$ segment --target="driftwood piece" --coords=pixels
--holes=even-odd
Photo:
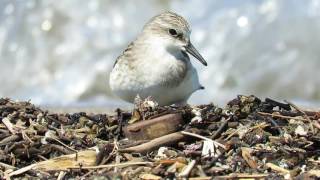
[[[96,160],[97,152],[93,150],[86,150],[73,154],[65,155],[48,160],[33,164],[17,170],[10,173],[9,176],[13,176],[18,175],[30,170],[51,171],[58,171],[67,170],[76,166],[91,166],[96,165]]]
[[[196,160],[192,160],[184,169],[178,176],[181,177],[186,177],[184,178],[188,177],[191,171],[194,167],[196,164]]]
[[[182,115],[179,113],[175,113],[173,114],[169,114],[154,118],[155,119],[146,120],[137,122],[129,125],[124,128],[124,132],[126,137],[131,140],[148,140],[160,137],[177,131],[184,124],[183,121]]]
[[[180,132],[175,132],[177,133],[173,133],[157,138],[143,144],[127,148],[123,149],[119,149],[119,152],[136,153],[141,153],[143,154],[149,152],[162,146],[166,146],[177,143],[177,142],[182,140],[185,136]]]
[[[252,149],[244,147],[242,147],[241,150],[242,156],[245,161],[246,161],[250,168],[256,169],[258,166],[257,162],[254,159],[251,155]]]
[[[264,179],[269,175],[267,174],[256,174],[240,173],[231,173],[231,174],[223,176],[218,176],[215,178],[220,179],[243,179],[241,178],[246,179]]]

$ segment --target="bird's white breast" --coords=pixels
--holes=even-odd
[[[110,87],[119,97],[127,101],[132,102],[138,93],[140,97],[144,98],[151,96],[161,105],[169,105],[178,101],[184,101],[195,91],[200,88],[197,72],[188,59],[184,59],[183,54],[178,54],[182,52],[177,49],[171,49],[171,52],[176,52],[176,54],[169,53],[167,47],[163,45],[165,42],[153,39],[153,43],[145,43],[145,47],[140,47],[140,49],[135,49],[134,60],[120,57],[119,61],[113,69],[110,75]],[[177,57],[181,57],[181,59],[177,59]]]

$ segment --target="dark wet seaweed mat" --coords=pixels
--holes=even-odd
[[[320,111],[302,109],[289,101],[281,102],[267,98],[263,101],[256,97],[239,95],[222,108],[218,107],[213,104],[179,107],[169,106],[161,107],[155,102],[150,99],[136,101],[133,111],[125,111],[118,109],[112,114],[98,114],[82,112],[76,113],[55,113],[44,110],[28,102],[18,102],[5,98],[0,98],[0,176],[4,178],[19,179],[23,178],[48,179],[179,179],[187,178],[196,179],[315,179],[320,177]]]

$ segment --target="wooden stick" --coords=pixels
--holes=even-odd
[[[125,163],[121,163],[111,164],[106,165],[90,166],[75,166],[69,168],[71,169],[98,169],[105,168],[120,167],[124,167],[136,165],[151,165],[154,163],[150,162],[129,162]]]
[[[242,178],[263,178],[268,176],[268,174],[255,174],[239,173],[232,173],[232,174],[221,176],[216,176],[216,178],[221,179],[219,178],[223,179],[227,179]]]
[[[191,171],[195,165],[196,164],[196,160],[192,160],[184,169],[178,176],[181,177],[185,177],[186,179],[189,175]]]
[[[16,169],[16,167],[12,166],[11,165],[0,162],[0,167],[4,167],[6,169]]]
[[[160,147],[170,145],[182,140],[182,139],[186,137],[180,132],[175,132],[177,133],[173,133],[157,138],[143,144],[123,149],[120,149],[117,151],[121,152],[125,152],[130,153],[134,152],[136,153],[140,153],[144,154]]]
[[[0,141],[0,146],[1,146],[5,145],[9,143],[18,141],[21,137],[20,136],[16,134],[13,134],[5,138]]]
[[[212,178],[213,177],[204,176],[202,177],[195,177],[187,178],[190,180],[211,180]]]
[[[60,140],[53,137],[47,137],[45,138],[53,140],[57,142],[68,149],[74,152],[78,152],[78,151],[72,148],[65,144],[61,141]]]
[[[187,135],[199,138],[205,140],[213,142],[213,144],[216,144],[214,145],[219,146],[223,148],[224,149],[226,149],[226,147],[222,144],[215,141],[211,139],[197,134],[184,131],[181,131],[181,133]]]
[[[279,172],[285,174],[290,174],[290,171],[281,167],[278,166],[272,163],[266,163],[265,167],[266,165],[266,167],[271,169],[277,172]]]
[[[11,118],[10,119],[10,114],[9,116],[2,119],[2,122],[12,134],[16,134],[19,132],[15,129],[15,125],[10,122]]]
[[[309,122],[307,119],[299,118],[297,117],[287,116],[276,114],[267,113],[263,112],[259,112],[257,113],[261,115],[270,116],[277,117],[285,119],[291,119],[304,121]]]
[[[223,121],[221,125],[216,132],[211,136],[211,139],[215,139],[219,137],[217,136],[220,136],[223,131],[226,127],[230,119],[230,116],[228,119],[224,120],[224,123]]]
[[[60,171],[58,176],[57,179],[58,180],[63,180],[65,176],[65,175],[68,173],[64,171]]]

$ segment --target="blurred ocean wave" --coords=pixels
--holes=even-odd
[[[320,35],[320,1],[314,0],[307,1],[293,0],[270,0],[266,1],[258,0],[235,1],[229,0],[224,1],[198,0],[184,1],[180,0],[168,1],[163,0],[145,1],[118,1],[86,0],[72,0],[57,2],[53,0],[16,0],[10,1],[0,1],[0,96],[8,97],[25,100],[31,99],[33,103],[49,106],[105,106],[112,107],[129,105],[112,96],[107,83],[108,74],[116,58],[126,46],[140,31],[145,22],[151,17],[165,10],[171,10],[184,16],[190,22],[192,29],[191,40],[208,62],[209,66],[205,67],[193,60],[193,64],[197,67],[201,82],[207,89],[196,92],[188,102],[193,103],[207,103],[211,102],[222,104],[239,94],[254,94],[260,97],[269,97],[281,100],[285,99],[303,103],[307,105],[314,104],[318,105],[320,101]]]

